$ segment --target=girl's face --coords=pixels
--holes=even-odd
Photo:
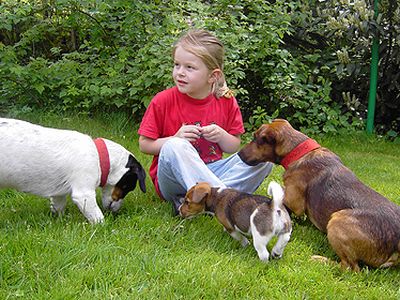
[[[182,48],[181,46],[178,46],[175,51],[174,61],[173,76],[174,81],[178,89],[181,93],[186,94],[195,99],[204,99],[211,93],[212,84],[215,79],[215,71],[210,71],[202,60],[198,57]]]

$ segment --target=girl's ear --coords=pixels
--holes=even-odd
[[[221,78],[222,73],[220,69],[214,69],[210,74],[209,79],[209,83],[215,83],[217,82],[219,78]]]

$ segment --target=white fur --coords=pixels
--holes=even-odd
[[[262,235],[257,229],[257,227],[254,221],[256,215],[261,212],[257,209],[253,212],[250,218],[250,229],[253,240],[253,245],[257,252],[260,260],[267,262],[269,258],[269,253],[267,249],[267,246],[272,237],[277,236],[278,239],[272,250],[272,256],[275,258],[280,258],[290,238],[292,229],[291,224],[290,217],[286,209],[283,208],[282,203],[284,195],[284,192],[281,186],[277,182],[271,181],[268,187],[268,194],[272,196],[273,206],[273,211],[269,217],[272,217],[272,227],[266,235]]]
[[[271,181],[268,186],[268,195],[271,196],[276,207],[277,207],[281,206],[284,197],[284,193],[283,189],[280,184],[274,181]]]
[[[87,135],[74,131],[48,128],[18,120],[0,118],[0,188],[13,188],[17,190],[50,198],[52,211],[59,214],[63,213],[66,203],[66,196],[70,194],[72,200],[91,223],[98,223],[104,220],[103,214],[96,202],[96,189],[100,183],[100,167],[98,153],[92,138]],[[103,206],[115,211],[120,208],[122,201],[113,201],[111,195],[113,187],[127,171],[126,164],[130,153],[120,145],[104,138],[109,153],[110,161],[110,171],[107,182],[103,190],[102,200]]]
[[[221,193],[223,190],[227,189],[224,185],[223,187],[219,187],[217,191],[217,193]]]
[[[272,218],[272,227],[266,235],[263,235],[258,231],[257,226],[254,220],[257,215],[261,213],[258,208],[254,210],[250,217],[250,225],[249,232],[242,232],[235,224],[234,226],[235,230],[229,233],[232,237],[240,242],[242,246],[247,246],[249,242],[245,235],[251,235],[253,240],[253,245],[256,250],[261,261],[268,262],[270,254],[267,249],[268,242],[275,236],[279,237],[272,250],[272,256],[275,258],[281,258],[284,250],[291,236],[292,229],[290,217],[286,209],[282,205],[284,194],[282,187],[276,182],[272,181],[268,187],[268,193],[272,198],[273,204],[271,214],[261,217],[266,218]]]

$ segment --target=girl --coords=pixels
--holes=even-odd
[[[192,30],[181,37],[174,46],[172,52],[174,63],[172,75],[175,86],[159,93],[153,98],[144,115],[139,130],[139,146],[141,151],[154,156],[149,172],[151,178],[160,197],[173,203],[174,211],[178,214],[178,208],[181,203],[181,199],[192,186],[201,181],[209,182],[213,187],[229,187],[250,193],[255,191],[272,169],[272,163],[262,163],[256,166],[249,166],[242,162],[236,152],[241,144],[240,136],[244,131],[241,113],[236,100],[226,85],[223,70],[224,47],[220,41],[208,31],[202,30]],[[235,154],[223,159],[223,152]]]

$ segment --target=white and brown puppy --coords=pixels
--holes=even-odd
[[[17,190],[50,198],[51,209],[53,213],[62,214],[66,205],[66,196],[70,194],[72,200],[91,223],[98,223],[104,220],[103,214],[96,202],[96,188],[102,186],[102,203],[104,208],[117,212],[120,208],[127,193],[134,190],[138,180],[141,190],[145,193],[145,172],[141,165],[132,154],[119,144],[105,139],[98,139],[94,140],[89,136],[75,131],[50,128],[44,127],[20,120],[0,118],[0,188],[13,188]]]
[[[291,220],[289,215],[282,203],[284,193],[282,188],[277,182],[271,182],[268,187],[268,193],[273,199],[259,195],[254,195],[238,191],[230,188],[222,189],[211,187],[207,182],[201,182],[192,187],[187,193],[185,197],[184,202],[179,208],[180,215],[185,218],[204,213],[208,213],[215,214],[217,218],[231,236],[246,246],[249,242],[244,235],[251,235],[253,239],[253,245],[262,261],[267,262],[270,255],[266,247],[273,236],[277,236],[278,239],[272,250],[272,258],[280,258],[290,238],[292,229]]]

